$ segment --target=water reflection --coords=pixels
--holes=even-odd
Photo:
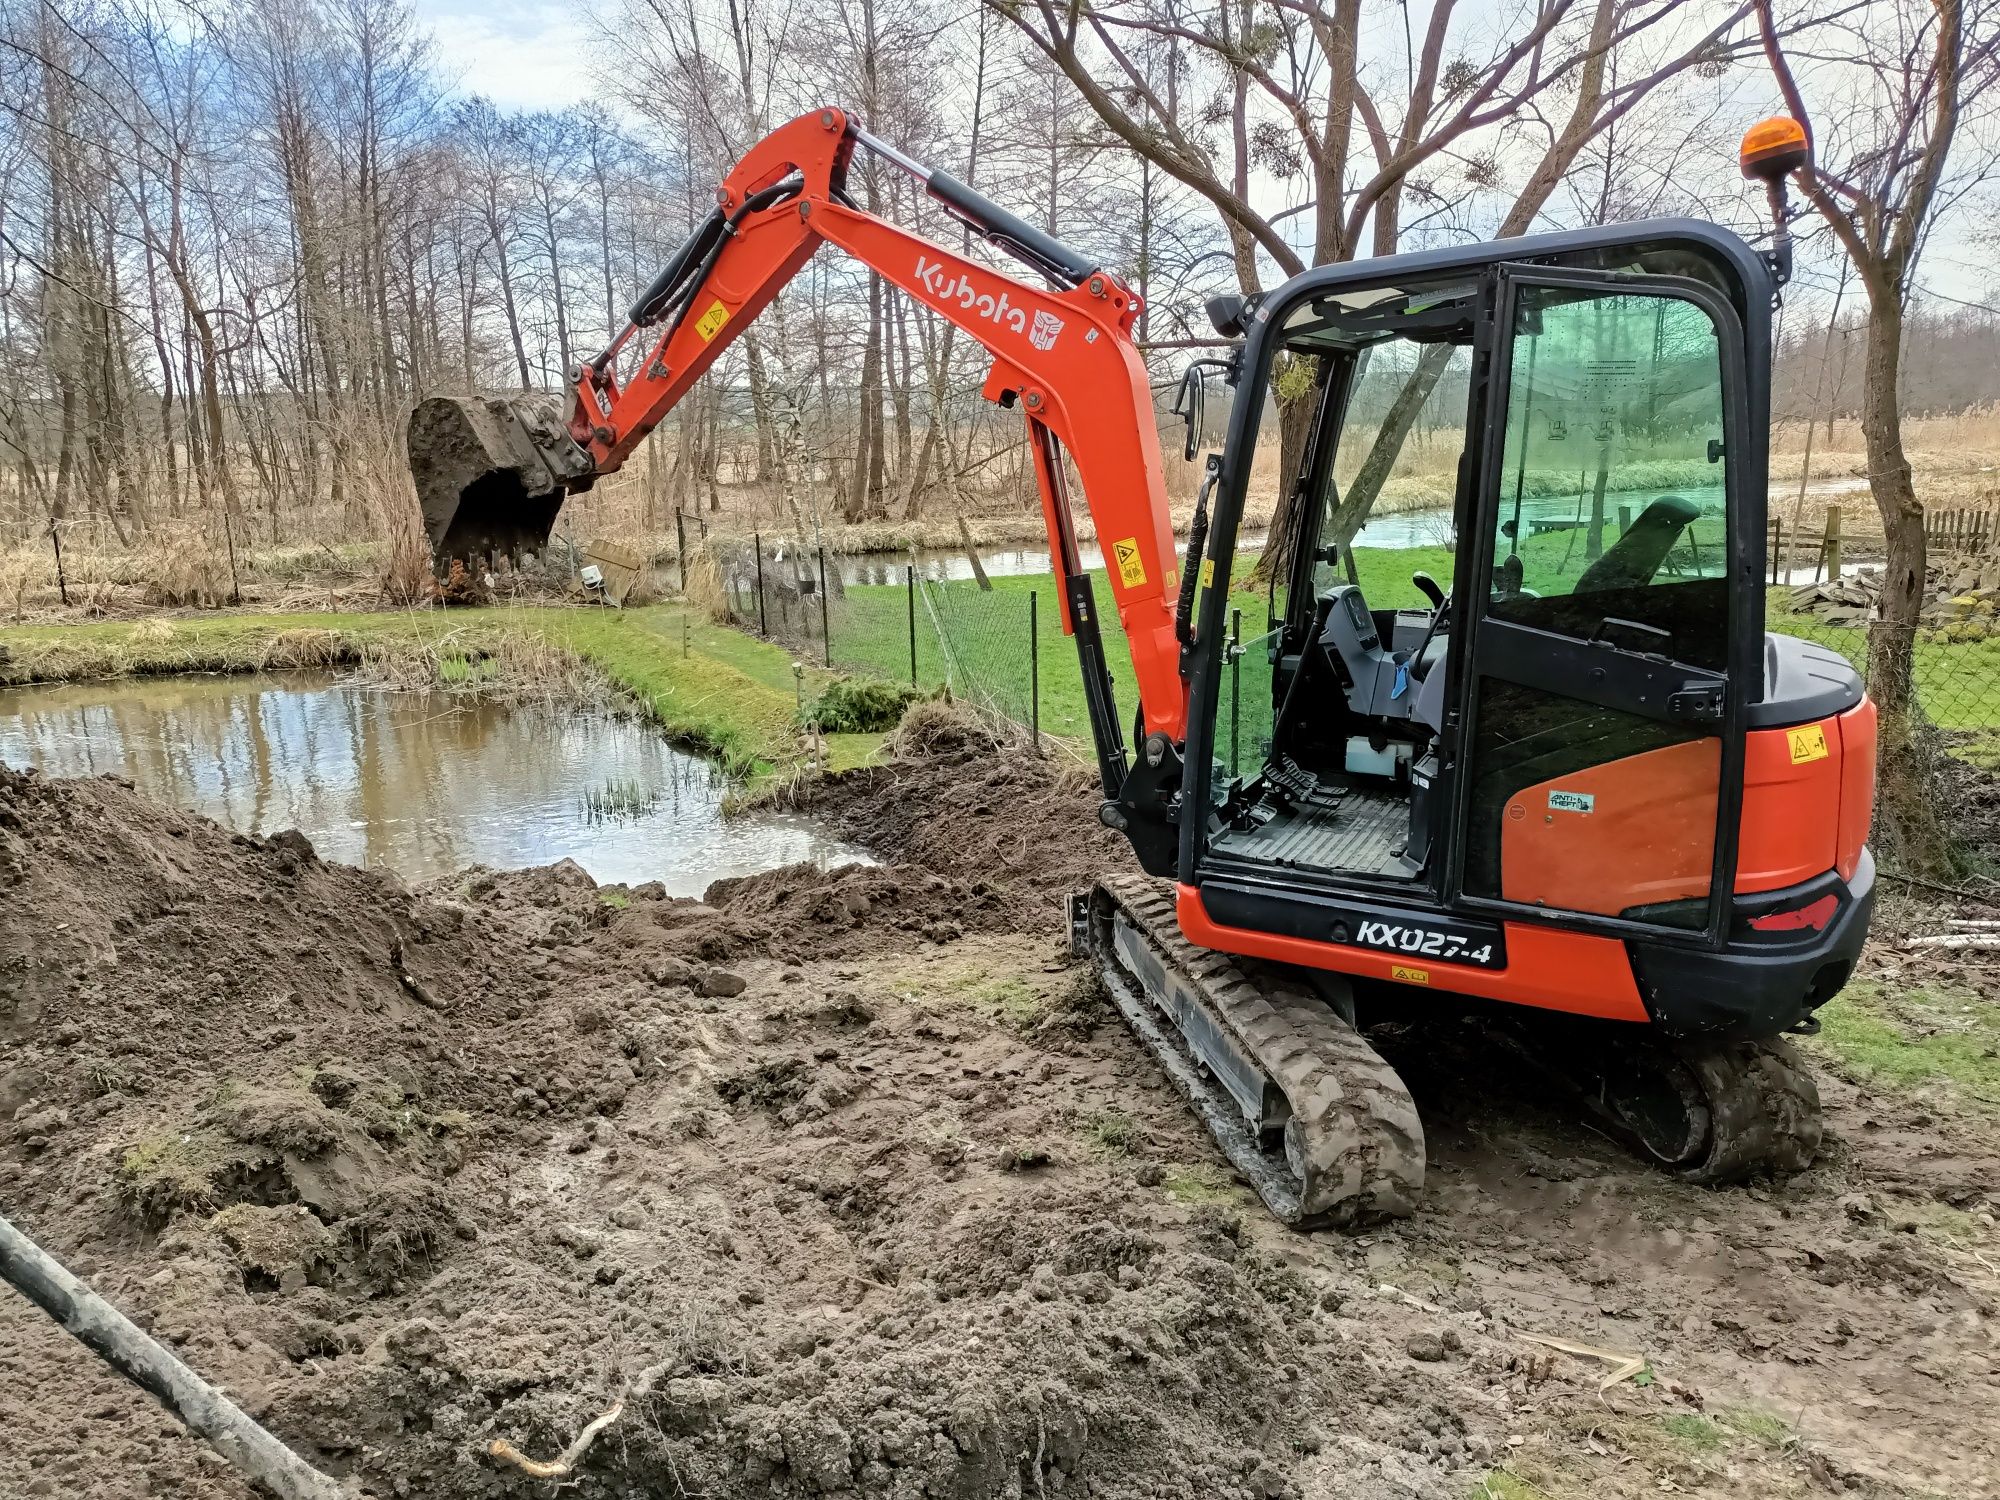
[[[257,835],[296,826],[330,859],[389,868],[414,881],[444,875],[476,863],[511,869],[573,858],[600,881],[661,881],[673,894],[698,895],[710,881],[806,859],[866,858],[801,818],[772,812],[725,817],[720,807],[729,785],[706,762],[672,748],[642,725],[624,720],[473,701],[452,695],[390,692],[336,682],[323,674],[276,674],[250,677],[178,677],[0,690],[0,762],[37,765],[50,775],[117,774],[148,794]]]

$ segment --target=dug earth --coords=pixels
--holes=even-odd
[[[716,885],[701,902],[594,883],[576,866],[466,876],[425,890],[320,860],[297,834],[256,841],[145,802],[121,785],[0,771],[0,1209],[313,1461],[378,1496],[539,1497],[559,1492],[509,1455],[548,1463],[624,1396],[560,1483],[577,1496],[1284,1496],[1993,1495],[2000,1466],[1992,1264],[1923,1228],[1933,1213],[1986,1213],[2000,1189],[1989,1136],[1826,1073],[1832,1149],[1795,1181],[1716,1194],[1656,1177],[1542,1102],[1458,1033],[1387,1037],[1423,1106],[1433,1168],[1416,1218],[1358,1236],[1290,1234],[1266,1220],[1060,940],[1063,893],[1121,860],[1078,781],[944,720],[900,739],[892,763],[808,789],[820,815],[887,861],[825,873],[805,866]],[[0,1496],[248,1497],[225,1464],[11,1292],[0,1291]]]

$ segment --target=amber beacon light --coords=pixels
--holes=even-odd
[[[1739,148],[1739,166],[1745,178],[1763,181],[1773,222],[1772,247],[1767,258],[1781,286],[1789,281],[1792,269],[1792,244],[1789,226],[1791,215],[1787,202],[1786,179],[1794,171],[1806,166],[1810,160],[1810,143],[1805,127],[1798,119],[1780,115],[1760,121],[1746,130]]]
[[[1810,145],[1804,126],[1797,120],[1787,116],[1776,116],[1756,123],[1745,132],[1739,148],[1739,165],[1744,176],[1776,184],[1809,161]]]

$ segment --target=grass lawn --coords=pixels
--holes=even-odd
[[[1991,1001],[1970,989],[1945,986],[1894,987],[1876,979],[1853,981],[1836,1000],[1819,1012],[1823,1031],[1807,1044],[1811,1050],[1828,1052],[1854,1074],[1879,1083],[1902,1088],[1942,1088],[1974,1108],[1989,1114],[2000,1112],[2000,1014]]]
[[[1040,722],[1045,732],[1082,742],[1089,738],[1081,679],[1072,641],[1061,634],[1053,574],[996,578],[989,593],[968,580],[931,586],[920,596],[916,634],[916,682],[931,691],[946,681],[946,664],[938,643],[940,623],[957,649],[961,671],[953,682],[990,698],[994,707],[1025,724],[1030,716],[1029,597],[1034,592],[1038,617]],[[1982,764],[2000,764],[2000,638],[1955,645],[1918,641],[1914,673],[1926,711],[1943,729],[1966,732],[1957,753]],[[901,585],[851,585],[834,605],[831,624],[835,667],[905,682],[912,678],[908,597]],[[1354,550],[1356,572],[1371,607],[1417,607],[1425,602],[1410,577],[1421,570],[1448,587],[1455,556],[1448,548]],[[1569,588],[1582,568],[1583,534],[1579,531],[1533,535],[1521,543],[1524,585],[1546,594]],[[1236,667],[1241,722],[1236,731],[1243,762],[1257,760],[1256,743],[1270,723],[1270,667],[1262,649],[1254,643]],[[1773,590],[1769,628],[1825,644],[1863,664],[1867,633],[1782,610],[1783,590]],[[1104,616],[1104,636],[1121,724],[1130,726],[1135,690],[1128,651],[1115,615]],[[1685,542],[1673,555],[1682,567],[1722,555],[1719,517],[1694,522],[1692,551]],[[1254,642],[1266,629],[1268,605],[1261,589],[1233,591],[1232,606],[1241,610],[1243,637]],[[1216,744],[1227,757],[1232,719],[1230,683],[1224,681]],[[1093,581],[1101,603],[1112,597],[1101,569]],[[1237,572],[1247,572],[1255,555],[1244,553]]]
[[[623,611],[517,606],[395,613],[213,614],[0,629],[0,685],[138,674],[253,671],[265,668],[354,664],[380,656],[428,660],[440,682],[476,681],[466,662],[499,654],[509,638],[543,642],[592,664],[675,740],[712,756],[736,774],[769,772],[800,760],[795,719],[799,691],[790,654],[778,646],[709,622],[674,603]],[[880,735],[829,736],[828,754],[836,766],[857,764],[874,751]],[[802,686],[809,700],[823,689],[831,674],[808,666]]]
[[[963,674],[1003,712],[1026,723],[1030,715],[1029,594],[1034,593],[1039,641],[1040,724],[1045,733],[1086,742],[1089,732],[1081,675],[1073,641],[1062,633],[1053,574],[995,578],[988,593],[969,580],[928,587],[929,605],[919,601],[916,636],[917,685],[928,691],[941,687],[947,678],[936,625],[941,622],[957,649]],[[911,680],[908,592],[900,585],[849,585],[830,618],[835,666],[900,681]],[[1418,569],[1448,580],[1452,554],[1444,548],[1362,549],[1355,550],[1356,569],[1367,597],[1377,607],[1415,606],[1425,602],[1409,578]],[[1247,760],[1259,730],[1267,732],[1270,718],[1270,668],[1262,650],[1254,646],[1240,661],[1241,747]],[[1137,700],[1128,646],[1114,612],[1103,615],[1103,635],[1121,723],[1128,728]],[[1232,593],[1246,640],[1264,634],[1267,603],[1262,590]],[[1113,596],[1102,569],[1092,575],[1097,600],[1107,605]],[[1229,687],[1224,683],[1219,743],[1228,746]],[[1245,553],[1238,567],[1247,571],[1255,555]]]
[[[1970,642],[1942,643],[1919,639],[1915,645],[1912,671],[1917,697],[1927,715],[1940,728],[1965,736],[1954,749],[1966,759],[1990,769],[2000,769],[2000,639],[1989,638]],[[1810,614],[1792,614],[1775,605],[1768,618],[1771,630],[1806,639],[1841,653],[1865,672],[1869,638],[1866,629],[1830,624]]]

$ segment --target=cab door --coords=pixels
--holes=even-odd
[[[1695,280],[1508,266],[1496,268],[1483,436],[1453,611],[1459,617],[1454,837],[1444,866],[1448,898],[1459,907],[1514,916],[1560,916],[1566,925],[1719,944],[1725,927],[1742,785],[1742,677],[1750,627],[1745,485],[1763,482],[1744,428],[1744,334],[1728,301]]]

